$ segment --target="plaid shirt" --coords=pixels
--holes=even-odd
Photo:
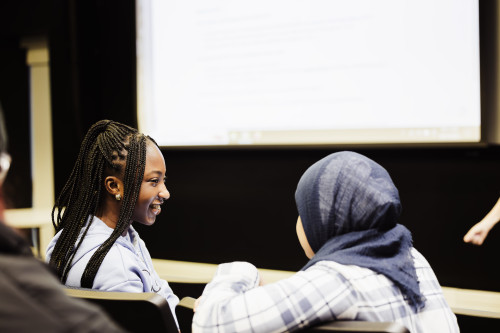
[[[304,271],[299,272],[290,277],[259,288],[260,276],[254,265],[244,262],[236,262],[219,265],[212,281],[205,288],[194,316],[192,328],[194,332],[275,332],[294,331],[323,322],[335,320],[394,321],[404,324],[411,332],[459,332],[456,319],[443,296],[441,288],[433,271],[424,257],[417,250],[412,249],[413,256],[421,290],[426,299],[426,306],[417,313],[413,312],[398,288],[386,277],[368,269],[355,266],[342,265],[331,261],[321,261]]]

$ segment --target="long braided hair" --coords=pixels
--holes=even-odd
[[[52,211],[52,221],[56,231],[62,231],[51,256],[50,263],[55,269],[62,283],[66,282],[72,261],[86,234],[105,194],[104,180],[107,174],[113,173],[122,177],[124,189],[122,202],[116,227],[109,238],[98,248],[89,261],[81,277],[81,286],[85,288],[91,288],[98,270],[104,258],[118,237],[126,231],[129,227],[141,186],[145,168],[146,152],[146,139],[156,144],[151,138],[140,133],[135,129],[123,124],[108,120],[101,120],[91,127],[84,138],[76,162],[69,178],[56,201]]]

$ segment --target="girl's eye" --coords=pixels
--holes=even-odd
[[[148,180],[148,182],[152,183],[152,186],[155,187],[159,184],[160,184],[161,181],[163,181],[163,183],[166,187],[166,177],[163,177],[159,178],[153,178]]]

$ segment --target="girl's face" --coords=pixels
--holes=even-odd
[[[141,187],[132,218],[132,220],[145,225],[150,225],[154,224],[156,217],[161,211],[161,204],[171,196],[165,185],[166,170],[165,163],[162,153],[155,144],[148,142],[146,148],[146,162],[143,181]]]

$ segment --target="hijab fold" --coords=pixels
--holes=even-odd
[[[295,195],[295,199],[307,239],[316,255],[301,269],[304,270],[322,260],[328,260],[347,265],[353,265],[368,268],[389,278],[401,291],[415,312],[425,306],[425,298],[421,294],[411,252],[412,238],[410,231],[398,222],[401,210],[398,191],[386,170],[373,161],[362,155],[352,152],[340,152],[329,155],[311,166],[300,179]]]

